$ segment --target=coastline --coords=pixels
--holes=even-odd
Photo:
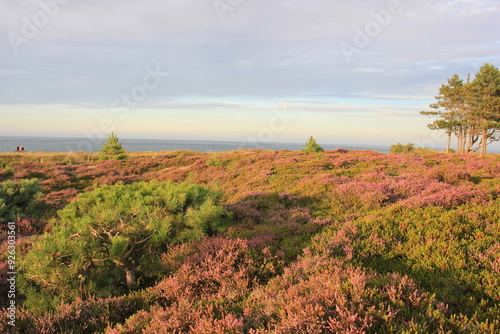
[[[172,151],[183,150],[208,153],[213,152],[222,152],[233,151],[239,149],[260,149],[274,151],[286,150],[297,151],[304,147],[305,143],[242,141],[202,140],[156,139],[142,139],[120,138],[120,141],[128,152],[149,152]],[[26,148],[26,152],[37,153],[61,153],[80,152],[97,153],[107,139],[103,138],[54,137],[42,137],[0,136],[0,153],[9,153],[14,152],[16,147],[20,144]],[[371,145],[349,144],[326,144],[320,143],[322,147],[326,150],[344,149],[349,150],[369,150],[384,153],[390,153],[390,145]]]

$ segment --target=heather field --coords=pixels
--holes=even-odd
[[[440,333],[500,333],[500,155],[482,156],[417,151],[408,154],[337,150],[311,154],[289,151],[242,150],[220,153],[203,153],[183,151],[129,153],[125,160],[98,160],[97,154],[86,153],[58,154],[0,154],[0,214],[2,241],[6,240],[10,230],[8,222],[16,222],[16,330],[20,333]],[[14,331],[6,323],[8,318],[9,268],[7,242],[2,242],[0,270],[0,299],[3,310],[0,332]]]

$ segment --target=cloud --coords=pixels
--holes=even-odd
[[[158,108],[189,109],[199,107],[207,110],[216,108],[258,111],[260,107],[239,105],[236,101],[242,98],[268,100],[270,106],[281,100],[307,100],[315,96],[330,101],[344,98],[380,100],[420,100],[426,103],[437,93],[437,87],[455,73],[463,76],[476,72],[484,62],[499,64],[500,44],[494,32],[500,30],[500,6],[496,0],[468,1],[399,0],[402,10],[390,17],[390,23],[380,27],[380,32],[370,38],[370,43],[352,56],[352,62],[348,63],[340,48],[341,43],[354,44],[357,33],[377,21],[375,14],[380,15],[389,8],[391,0],[355,0],[350,2],[318,0],[241,1],[221,16],[214,6],[214,1],[176,0],[167,1],[153,0],[137,1],[127,0],[89,1],[70,1],[59,8],[46,24],[38,28],[38,33],[25,44],[20,44],[16,54],[7,37],[0,44],[3,61],[0,65],[0,99],[2,103],[55,104],[109,104],[141,83],[147,66],[158,66],[172,74],[143,101]],[[1,1],[0,6],[0,34],[6,37],[10,32],[21,36],[26,19],[31,22],[44,10],[37,1]],[[201,106],[189,101],[197,99],[203,101]],[[52,4],[57,0],[44,0]],[[373,103],[375,107],[385,103]]]

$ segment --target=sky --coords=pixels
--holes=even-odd
[[[106,137],[112,131],[124,138],[194,139],[305,142],[311,135],[321,144],[378,144],[413,143],[417,146],[444,147],[445,136],[426,127],[433,120],[418,113],[434,102],[440,86],[455,73],[466,79],[468,74],[474,75],[485,62],[500,68],[500,3],[496,0],[354,0],[350,1],[330,0],[103,0],[0,0],[0,136],[43,136]]]

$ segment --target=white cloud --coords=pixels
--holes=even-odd
[[[220,109],[258,112],[283,100],[306,101],[310,111],[340,112],[333,102],[348,98],[372,103],[362,113],[385,117],[376,107],[398,103],[405,109],[409,102],[427,105],[437,92],[437,88],[455,73],[463,76],[475,73],[484,62],[500,65],[500,43],[495,32],[500,30],[500,6],[497,0],[460,1],[400,0],[402,12],[391,16],[390,23],[370,39],[370,43],[352,56],[352,63],[347,62],[339,47],[340,43],[354,43],[358,28],[362,30],[375,21],[374,13],[386,10],[391,0],[367,0],[341,1],[315,0],[242,1],[220,19],[212,0],[144,0],[71,1],[66,5],[61,5],[57,13],[25,44],[20,44],[16,54],[8,38],[9,33],[22,34],[24,24],[42,10],[38,1],[0,1],[0,55],[0,99],[1,103],[91,105],[106,106],[141,83],[146,66],[159,66],[172,74],[144,101],[144,105],[155,109],[202,110]],[[240,103],[241,99],[266,101],[263,106],[250,102]]]

